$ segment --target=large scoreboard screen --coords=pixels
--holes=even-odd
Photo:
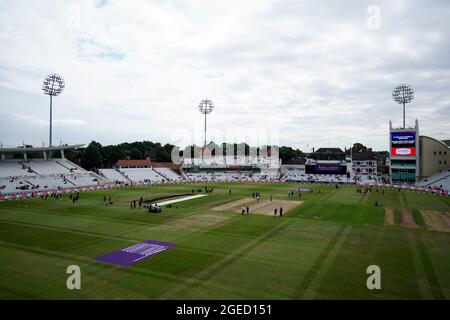
[[[391,132],[391,156],[400,156],[411,157],[416,155],[416,132]]]

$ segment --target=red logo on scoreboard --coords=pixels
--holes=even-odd
[[[417,155],[416,154],[416,148],[414,147],[401,147],[397,148],[392,148],[391,152],[392,156],[409,156],[409,157]]]

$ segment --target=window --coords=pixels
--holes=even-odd
[[[435,154],[433,155],[436,155],[436,151],[432,152]]]

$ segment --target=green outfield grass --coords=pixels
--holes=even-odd
[[[162,213],[150,214],[143,209],[130,209],[129,201],[138,198],[191,192],[192,185],[165,185],[82,193],[79,201],[73,205],[66,194],[61,201],[36,199],[0,203],[0,298],[7,299],[450,299],[450,233],[428,231],[419,210],[450,211],[450,199],[441,196],[407,191],[388,190],[359,195],[354,186],[309,186],[314,192],[288,198],[288,191],[301,185],[293,184],[207,184],[214,187],[214,192],[205,197],[179,203],[179,208],[164,208]],[[231,211],[216,211],[211,209],[230,201],[251,196],[253,191],[260,191],[263,200],[272,195],[275,200],[300,200],[305,202],[282,217],[252,214],[243,216]],[[135,244],[144,240],[159,240],[173,243],[177,246],[126,268],[96,261],[94,257]],[[384,225],[384,207],[410,208],[418,228],[412,229]],[[366,286],[367,267],[374,264],[381,267],[382,290],[368,290]],[[81,290],[67,290],[66,285],[66,267],[77,264],[81,269]],[[114,205],[104,206],[103,195],[112,195]],[[394,220],[402,219],[396,209]],[[382,206],[374,206],[376,200]]]

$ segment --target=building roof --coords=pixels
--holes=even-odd
[[[374,153],[370,151],[365,151],[363,152],[358,152],[352,153],[352,159],[355,160],[376,160],[376,157]]]
[[[419,138],[424,139],[422,138],[427,138],[435,141],[436,142],[441,144],[446,147],[450,149],[450,146],[448,142],[450,141],[450,140],[439,140],[428,136],[422,135],[421,134]]]
[[[116,167],[146,167],[163,168],[167,168],[175,170],[177,170],[182,166],[171,162],[151,162],[151,161],[147,159],[131,160],[124,159],[122,160],[118,160],[116,164]]]
[[[151,166],[155,168],[168,168],[174,170],[179,170],[181,166],[181,164],[177,164],[170,162],[151,162]]]
[[[81,144],[78,144],[76,145],[63,145],[43,147],[26,147],[4,148],[0,148],[0,154],[21,153],[43,152],[46,151],[58,151],[62,150],[79,148],[85,145]]]
[[[442,140],[442,142],[446,144],[446,145],[450,147],[450,139],[446,140]]]
[[[285,163],[283,164],[290,165],[304,165],[306,161],[305,158],[292,158]]]
[[[116,164],[117,167],[150,167],[151,165],[151,164],[150,160],[129,160],[123,159],[125,160],[118,160]]]
[[[313,153],[324,154],[341,154],[345,152],[341,150],[343,149],[337,148],[319,148]]]

